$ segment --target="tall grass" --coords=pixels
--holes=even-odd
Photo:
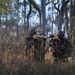
[[[22,37],[20,40],[21,41],[11,40],[13,41],[9,40],[8,40],[4,38],[0,38],[0,75],[75,75],[75,63],[60,63],[56,64],[46,63],[45,62],[41,63],[33,61],[30,61],[28,57],[25,56],[25,46],[23,45],[23,41],[24,41]]]

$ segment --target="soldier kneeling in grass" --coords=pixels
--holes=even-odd
[[[68,63],[68,57],[72,56],[71,55],[71,53],[73,49],[72,50],[72,45],[69,39],[67,38],[65,38],[64,33],[63,31],[60,31],[56,33],[55,38],[52,39],[51,44],[53,50],[51,51],[53,51],[53,55],[55,59],[54,60],[58,62],[61,61],[65,62],[66,60]]]

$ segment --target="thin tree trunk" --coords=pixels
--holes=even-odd
[[[31,8],[32,10],[31,5],[31,0],[30,1],[30,7],[29,11],[27,15],[27,32],[29,28],[29,19],[31,12]]]
[[[1,26],[1,14],[0,16],[0,28]]]
[[[65,29],[64,33],[66,31],[67,34],[68,30],[68,17],[67,8],[64,2],[64,8],[65,20],[65,26],[64,31]]]
[[[7,18],[7,11],[6,13],[6,38],[8,35],[8,29]]]
[[[73,28],[72,19],[72,13],[73,9],[72,6],[73,8],[72,1],[73,0],[70,0],[70,32]],[[72,37],[74,36],[70,35],[69,34],[69,38],[72,40],[72,44],[73,46],[73,42]]]
[[[17,36],[17,40],[19,40],[19,27],[18,23],[17,23],[16,26],[16,30]],[[19,11],[19,6],[18,3],[19,5],[19,0],[17,0],[17,11],[18,13]],[[18,18],[19,17],[17,12],[17,17]],[[17,19],[17,21],[18,22],[19,22],[19,19]]]
[[[19,39],[19,28],[17,23],[16,27],[17,39],[18,41]]]
[[[26,17],[26,0],[24,0],[24,14],[25,12],[24,17],[24,30],[26,33],[26,19],[25,21]]]

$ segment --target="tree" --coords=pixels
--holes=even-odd
[[[31,0],[29,0],[29,7],[30,7],[29,11],[27,15],[27,32],[29,28],[29,19],[31,12],[32,9],[31,4]]]
[[[58,11],[59,15],[58,16],[59,16],[59,23],[58,23],[58,28],[59,30],[62,30],[63,18],[64,18],[64,14],[65,14],[66,18],[67,21],[68,21],[68,16],[67,15],[66,7],[69,2],[69,0],[67,0],[66,1],[64,0],[62,1],[62,3],[61,3],[62,5],[61,5],[61,8],[59,8],[59,4],[57,8],[56,6],[59,3],[59,1],[57,3],[54,3],[55,8]],[[67,23],[69,23],[67,22]],[[68,25],[68,24],[66,26]]]
[[[46,28],[45,30],[46,26],[46,0],[41,0],[41,25],[42,33],[46,34],[44,33],[46,33]]]
[[[31,2],[35,9],[38,10],[38,11],[40,15],[40,24],[42,31],[42,33],[46,34],[45,33],[46,29],[45,31],[46,25],[46,14],[45,16],[46,12],[45,13],[46,9],[45,11],[46,5],[46,1],[43,1],[41,0],[41,11],[39,7],[34,0],[31,0]]]
[[[31,0],[31,2],[34,8],[38,11],[39,15],[40,23],[40,28],[41,26],[41,13],[40,6],[33,0]]]
[[[7,19],[7,12],[9,11],[9,7],[11,4],[10,5],[10,0],[1,0],[0,3],[0,28],[1,26],[1,15],[5,13],[6,15],[6,36],[8,34],[8,30]]]
[[[73,47],[75,44],[75,0],[70,0],[70,36],[72,41]]]
[[[23,0],[24,4],[24,30],[26,33],[26,3],[27,5],[26,0]]]

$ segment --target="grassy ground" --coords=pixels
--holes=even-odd
[[[13,41],[5,39],[0,39],[0,45],[1,43],[0,48],[0,75],[75,75],[75,62],[67,63],[61,63],[55,64],[51,64],[50,61],[52,61],[52,57],[51,53],[47,52],[45,55],[45,58],[46,62],[41,63],[33,61],[33,62],[29,60],[30,59],[26,57],[25,54],[25,48],[23,44],[23,38],[21,38],[21,41],[17,41],[15,40]]]
[[[5,67],[2,66],[0,69],[2,69],[0,71],[0,75],[75,75],[75,67],[74,63],[72,64],[68,63],[70,64],[66,63],[68,64],[62,64],[64,63],[60,64],[53,64],[45,63],[47,64],[42,63],[42,64],[39,63],[35,65],[27,64],[18,66],[18,68],[10,68],[12,69],[7,68],[4,64]]]

